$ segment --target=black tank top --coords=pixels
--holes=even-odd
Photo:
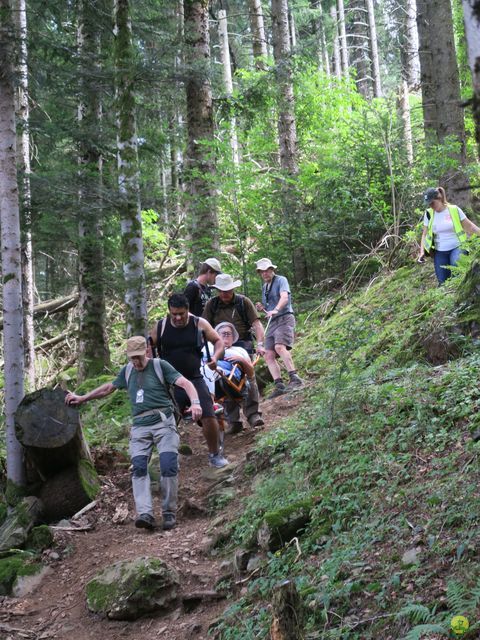
[[[188,324],[185,327],[179,328],[172,326],[169,318],[166,319],[164,332],[161,338],[158,334],[161,330],[162,321],[158,322],[157,344],[160,344],[160,357],[164,359],[168,362],[180,373],[186,378],[190,380],[201,377],[200,367],[201,363],[201,348],[199,344],[198,328],[197,327],[198,319],[190,315]]]

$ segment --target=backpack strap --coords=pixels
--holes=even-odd
[[[165,386],[165,380],[163,372],[161,365],[161,362],[159,358],[154,358],[153,360],[153,364],[156,375],[160,382]]]
[[[129,380],[133,369],[133,365],[130,361],[126,366],[125,373],[125,375],[127,387],[128,389]]]
[[[157,322],[157,335],[156,346],[159,357],[161,357],[161,353],[162,351],[161,347],[162,337],[165,329],[167,317],[164,317],[162,320]]]

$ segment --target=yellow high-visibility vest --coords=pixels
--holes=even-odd
[[[467,235],[462,226],[457,206],[453,205],[447,205],[449,211],[452,219],[454,230],[457,236],[460,245],[467,240]],[[430,215],[427,233],[424,240],[424,247],[426,254],[436,247],[434,247],[433,219],[434,215],[434,209],[429,208]]]

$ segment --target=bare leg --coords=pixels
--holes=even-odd
[[[288,372],[295,370],[295,368],[291,354],[291,352],[287,349],[285,345],[277,344],[275,346],[275,351],[281,358]],[[268,360],[267,363],[268,365]],[[279,369],[280,372],[280,368]]]
[[[205,418],[202,418],[201,422],[202,426],[202,431],[206,441],[209,453],[216,454],[219,452],[219,427],[217,419],[214,417],[209,417]]]
[[[276,351],[272,350],[265,350],[265,359],[270,373],[274,381],[281,378],[281,371],[276,359]]]

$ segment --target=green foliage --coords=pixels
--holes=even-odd
[[[477,428],[479,355],[467,333],[463,333],[459,357],[434,368],[424,360],[423,338],[442,326],[448,339],[458,338],[463,326],[458,317],[463,279],[477,263],[472,251],[460,273],[443,288],[437,288],[432,271],[412,266],[381,276],[363,291],[356,294],[327,320],[308,315],[295,356],[315,382],[295,420],[287,419],[259,440],[249,471],[256,472],[254,494],[245,500],[231,526],[231,541],[247,548],[255,545],[257,531],[266,515],[305,499],[313,500],[306,532],[297,536],[301,557],[287,544],[268,560],[260,575],[251,580],[248,593],[239,603],[251,625],[270,600],[276,579],[288,578],[297,581],[307,613],[307,637],[355,639],[390,637],[421,638],[430,633],[447,634],[452,615],[463,614],[474,624],[479,603],[478,573],[475,564],[475,545],[480,538],[477,458],[480,448],[468,435]],[[218,631],[220,639],[243,633],[236,616],[237,603],[228,609]],[[402,565],[403,552],[418,544],[414,534],[422,540],[417,562],[409,567]],[[269,618],[256,622],[251,633],[265,634]],[[372,619],[357,633],[356,620]],[[444,599],[432,585],[443,585]]]

